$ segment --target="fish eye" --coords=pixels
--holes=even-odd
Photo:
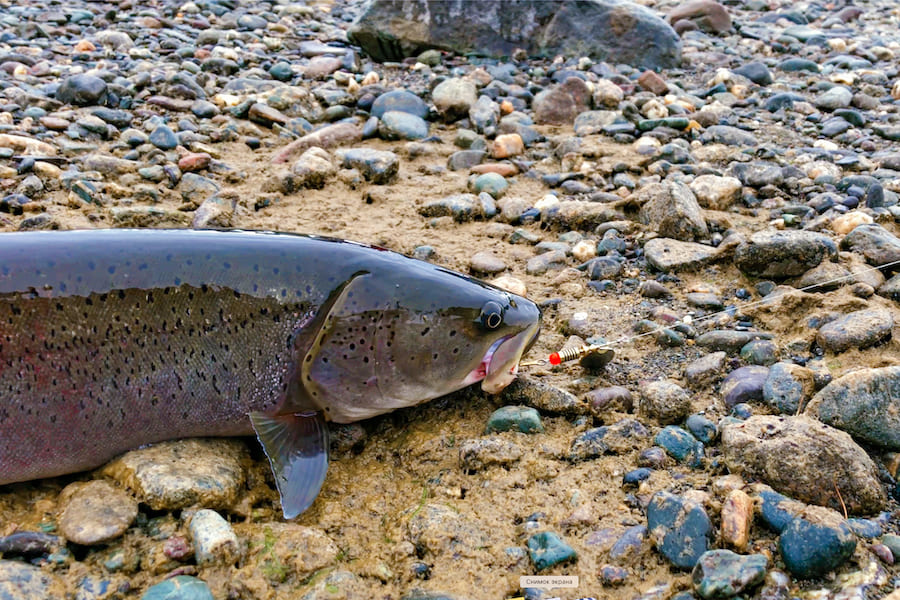
[[[494,301],[490,301],[485,303],[481,310],[480,317],[480,322],[485,328],[493,330],[497,328],[502,324],[503,318],[503,310],[499,303]]]

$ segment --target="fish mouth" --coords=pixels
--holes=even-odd
[[[481,387],[483,391],[492,394],[498,393],[514,381],[517,375],[519,363],[522,356],[537,339],[540,327],[539,322],[517,334],[503,337],[494,342],[487,351],[478,367],[472,371],[466,379],[467,384],[481,381]]]

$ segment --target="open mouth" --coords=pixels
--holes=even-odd
[[[494,342],[485,354],[479,366],[471,372],[466,379],[466,384],[481,381],[481,386],[484,391],[495,395],[515,380],[518,370],[519,362],[522,356],[537,338],[540,326],[537,322],[535,325],[517,334],[501,338]]]

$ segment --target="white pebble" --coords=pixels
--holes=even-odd
[[[196,512],[191,519],[189,527],[193,542],[196,560],[199,565],[219,563],[230,564],[236,562],[239,557],[239,543],[236,535],[230,524],[218,512],[207,509],[201,509]]]
[[[580,240],[572,249],[572,254],[574,258],[580,262],[585,262],[597,256],[597,245],[595,241],[589,240]]]

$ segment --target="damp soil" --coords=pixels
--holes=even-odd
[[[501,599],[519,594],[519,576],[536,574],[529,560],[510,555],[508,548],[525,548],[529,518],[537,515],[541,527],[558,533],[579,553],[577,562],[556,566],[540,574],[580,576],[578,590],[556,590],[557,595],[634,598],[662,584],[670,585],[666,595],[691,587],[689,574],[673,570],[645,541],[637,552],[611,561],[604,529],[619,534],[630,526],[647,523],[642,507],[656,490],[711,490],[714,479],[724,473],[713,446],[701,470],[674,465],[656,471],[637,489],[624,489],[621,476],[637,466],[637,451],[580,462],[566,460],[571,441],[588,427],[612,423],[628,415],[612,413],[596,419],[543,414],[545,432],[531,435],[504,432],[498,436],[516,443],[525,453],[515,464],[468,473],[460,469],[459,448],[463,441],[482,437],[488,417],[501,403],[475,387],[423,405],[367,421],[364,445],[335,453],[321,495],[297,523],[323,529],[342,551],[332,569],[348,570],[362,578],[370,598],[399,599],[416,589],[445,593],[458,598]],[[727,261],[679,277],[672,300],[649,300],[622,290],[600,293],[587,289],[585,276],[555,271],[537,277],[524,273],[533,249],[490,236],[488,223],[423,218],[416,209],[422,203],[466,190],[468,173],[439,170],[453,150],[453,129],[437,129],[441,142],[424,143],[427,153],[410,159],[403,144],[368,140],[360,146],[397,151],[402,156],[399,180],[389,185],[351,187],[336,178],[322,189],[283,195],[261,191],[286,167],[270,164],[270,157],[284,144],[271,134],[263,138],[263,148],[252,153],[238,143],[217,145],[222,159],[246,175],[239,183],[222,186],[240,198],[232,225],[241,228],[322,234],[370,243],[408,254],[423,243],[435,247],[435,263],[467,273],[470,258],[477,250],[490,250],[510,266],[509,273],[523,281],[532,300],[545,304],[543,334],[527,358],[539,358],[559,349],[566,340],[565,325],[574,312],[588,312],[595,334],[612,340],[633,334],[632,325],[661,305],[680,315],[692,310],[683,299],[687,291],[713,289],[728,297],[755,284]],[[636,393],[640,381],[667,377],[681,382],[684,366],[703,354],[697,347],[662,348],[649,336],[618,347],[616,358],[603,371],[587,372],[576,365],[525,368],[523,374],[580,395],[596,387],[621,384]],[[69,565],[55,570],[71,597],[79,580],[88,573],[106,574],[101,562],[115,548],[142,566],[129,575],[112,575],[113,582],[127,583],[120,597],[136,598],[166,573],[157,540],[135,526],[123,537],[102,548],[76,548]],[[248,547],[244,558],[234,568],[181,566],[181,572],[196,574],[210,584],[216,598],[295,599],[325,573],[303,578],[287,573],[275,580],[260,566],[261,554]],[[71,481],[89,478],[89,473],[0,487],[0,536],[16,530],[53,530],[60,490]],[[747,309],[762,330],[773,332],[781,348],[792,339],[812,337],[806,320],[830,311],[843,312],[861,302],[845,289]],[[281,521],[268,465],[250,438],[251,460],[244,508],[224,512],[243,541],[260,535],[271,523]],[[447,508],[467,525],[457,532],[435,533],[431,548],[410,546],[409,521],[430,505]],[[895,335],[886,345],[835,356],[827,363],[835,378],[850,369],[900,364],[900,346]],[[71,209],[62,190],[50,194],[47,210],[63,228],[109,227],[112,222],[107,208]],[[706,411],[714,420],[726,412],[715,386],[692,391],[694,411]],[[548,191],[541,182],[518,175],[506,193],[536,200]],[[746,235],[767,225],[765,218],[747,211],[723,216]],[[624,584],[605,588],[597,575],[604,564],[624,566],[629,574]],[[147,517],[159,518],[171,535],[188,535],[180,515],[157,514],[142,506]],[[773,536],[757,525],[750,548],[777,557]],[[159,207],[174,210],[183,204],[179,194],[162,189]],[[521,226],[551,242],[559,234],[532,223]],[[649,280],[657,275],[629,263],[630,277]],[[579,507],[586,507],[587,519],[566,526],[567,518]],[[25,216],[12,218],[3,230],[14,231]],[[611,143],[603,152],[612,157],[623,148]],[[416,576],[417,563],[428,565],[424,575]],[[891,305],[876,296],[868,305]],[[571,130],[551,129],[548,134],[571,134]],[[714,500],[710,516],[717,523]],[[648,421],[652,435],[659,427]]]

